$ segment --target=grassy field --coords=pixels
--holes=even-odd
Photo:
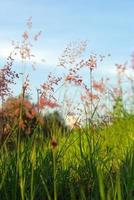
[[[115,200],[113,199],[122,200],[120,199],[129,200],[134,199],[134,131],[134,116],[129,116],[125,118],[116,121],[111,125],[107,125],[95,128],[90,127],[73,129],[69,134],[65,133],[62,133],[55,129],[55,134],[52,139],[43,137],[43,133],[41,128],[37,127],[34,134],[30,137],[21,139],[16,137],[11,140],[7,138],[1,145],[0,152],[0,200],[7,200],[23,199],[31,200],[36,199],[41,200],[72,199],[78,199],[83,200],[88,199]]]
[[[87,46],[86,42],[72,43],[67,46],[59,60],[60,74],[57,69],[56,74],[49,73],[47,80],[36,89],[37,98],[33,103],[29,92],[31,87],[29,78],[32,74],[28,74],[25,63],[33,59],[31,38],[36,42],[42,33],[31,34],[32,18],[27,21],[27,29],[22,36],[21,41],[13,44],[13,51],[7,59],[6,63],[0,70],[0,200],[134,200],[134,113],[134,79],[133,75],[134,69],[134,62],[131,68],[125,64],[115,64],[117,74],[115,84],[107,77],[99,79],[95,77],[94,72],[98,66],[103,63],[103,58],[110,57],[110,53],[106,56],[99,55],[92,53],[89,57],[83,56]],[[13,67],[16,55],[20,57],[21,63],[21,73],[17,73]],[[12,86],[17,82],[19,78],[19,82],[20,94],[16,95],[12,93]],[[72,116],[74,119],[73,126],[67,125],[67,117]],[[68,122],[71,122],[71,118],[68,118]]]

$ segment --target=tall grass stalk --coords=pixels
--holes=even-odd
[[[54,148],[52,149],[53,159],[53,181],[54,195],[54,200],[57,200],[57,186],[56,173],[56,149]]]

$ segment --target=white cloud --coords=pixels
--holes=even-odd
[[[12,46],[6,42],[4,42],[0,41],[0,57],[4,59],[6,59],[9,55],[12,50]]]

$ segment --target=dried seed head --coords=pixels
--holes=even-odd
[[[56,138],[54,136],[51,141],[51,145],[54,150],[56,148],[58,144]]]

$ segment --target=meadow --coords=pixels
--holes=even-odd
[[[87,47],[86,41],[82,41],[77,43],[70,43],[65,49],[59,60],[58,66],[63,70],[62,74],[58,75],[51,72],[48,76],[47,80],[36,90],[37,94],[37,99],[32,101],[29,94],[30,86],[30,78],[31,74],[26,74],[25,63],[37,56],[32,53],[32,47],[31,36],[33,42],[37,42],[42,32],[39,32],[33,36],[30,35],[32,27],[32,19],[28,18],[26,29],[22,35],[22,40],[19,42],[13,42],[13,50],[7,59],[6,63],[0,70],[0,96],[1,100],[0,115],[0,200],[103,200],[130,200],[134,199],[134,109],[133,105],[134,93],[134,81],[133,77],[134,63],[133,56],[130,66],[126,63],[122,64],[116,64],[116,84],[113,84],[111,79],[107,77],[96,79],[94,72],[100,63],[102,64],[104,59],[110,58],[110,53],[104,56],[91,53],[90,56],[83,55]],[[16,97],[11,90],[13,86],[20,79],[22,83],[20,94]],[[13,67],[16,57],[21,59],[22,71],[21,73],[16,72]],[[88,74],[88,80],[85,80],[84,73]],[[35,63],[32,63],[32,67],[35,68]]]

